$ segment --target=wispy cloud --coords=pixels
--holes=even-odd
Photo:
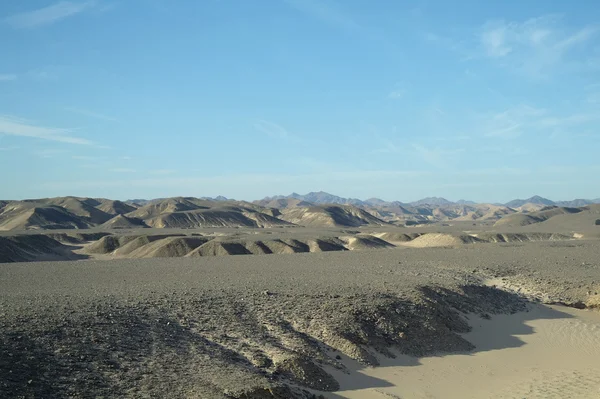
[[[117,119],[103,114],[84,109],[75,107],[64,107],[65,110],[71,112],[79,114],[85,116],[93,118],[98,119],[109,121],[117,121]]]
[[[52,24],[64,19],[75,15],[95,6],[96,0],[82,2],[61,1],[43,8],[12,15],[5,19],[5,22],[15,28],[22,29],[29,29]]]
[[[512,22],[501,20],[489,21],[482,26],[479,35],[479,41],[484,56],[496,60],[499,64],[531,77],[548,77],[552,70],[562,64],[568,64],[574,62],[567,56],[579,46],[585,46],[599,30],[596,26],[587,26],[574,30],[566,29],[561,23],[562,17],[555,15],[547,15],[522,22]],[[581,54],[583,60],[586,54]]]
[[[350,16],[343,11],[342,9],[331,2],[327,2],[320,0],[285,0],[286,3],[298,10],[331,26],[340,29],[348,31],[356,31],[362,29],[360,25]]]
[[[600,120],[600,115],[596,112],[589,111],[563,115],[552,112],[546,109],[538,108],[527,105],[518,105],[520,106],[511,107],[501,112],[480,115],[476,124],[482,127],[484,137],[494,138],[513,139],[525,134],[531,135],[540,134],[551,137],[564,133],[564,129],[571,129],[579,126],[583,126],[588,123]]]
[[[294,136],[286,129],[282,126],[272,122],[264,120],[259,120],[253,123],[253,127],[257,130],[273,138],[280,139],[290,139]]]
[[[25,120],[7,116],[0,115],[0,133],[7,135],[34,138],[65,143],[83,145],[94,145],[94,142],[83,138],[77,137],[72,134],[72,129],[66,129],[40,126]]]
[[[17,75],[15,74],[0,74],[0,82],[5,81],[12,81],[17,80]]]
[[[121,173],[135,173],[136,171],[135,169],[127,168],[113,168],[109,169],[110,172]]]

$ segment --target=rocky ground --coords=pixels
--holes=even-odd
[[[326,396],[339,385],[327,370],[345,368],[343,360],[346,356],[375,366],[380,355],[391,355],[390,348],[419,357],[439,352],[478,350],[460,335],[470,329],[464,315],[475,313],[483,316],[526,310],[529,299],[580,307],[597,307],[600,290],[600,241],[578,241],[495,243],[444,248],[412,248],[277,255],[66,262],[13,263],[0,265],[0,397],[52,398],[73,397],[302,398]]]

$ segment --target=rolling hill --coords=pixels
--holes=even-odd
[[[325,227],[337,227],[341,226],[354,227],[369,225],[386,225],[386,222],[374,216],[363,209],[350,205],[322,205],[324,206],[300,207],[286,209],[282,212],[281,219],[285,220],[291,223],[304,226]]]

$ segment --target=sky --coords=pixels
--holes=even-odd
[[[17,0],[0,2],[0,199],[16,199],[71,195],[120,199],[177,196],[218,196],[249,200],[271,195],[322,190],[347,197],[410,201],[429,196],[500,203],[537,194],[556,200],[600,198],[600,8],[596,0],[582,0],[572,4],[561,0],[500,1],[392,0],[176,0]]]

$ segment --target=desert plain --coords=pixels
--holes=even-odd
[[[436,198],[413,204],[343,201],[322,192],[307,198],[276,198],[251,202],[180,197],[147,201],[120,201],[72,197],[0,202],[0,397],[21,398],[106,397],[245,398],[600,398],[600,337],[600,205],[592,203],[549,204],[539,197],[510,204],[449,203]]]

